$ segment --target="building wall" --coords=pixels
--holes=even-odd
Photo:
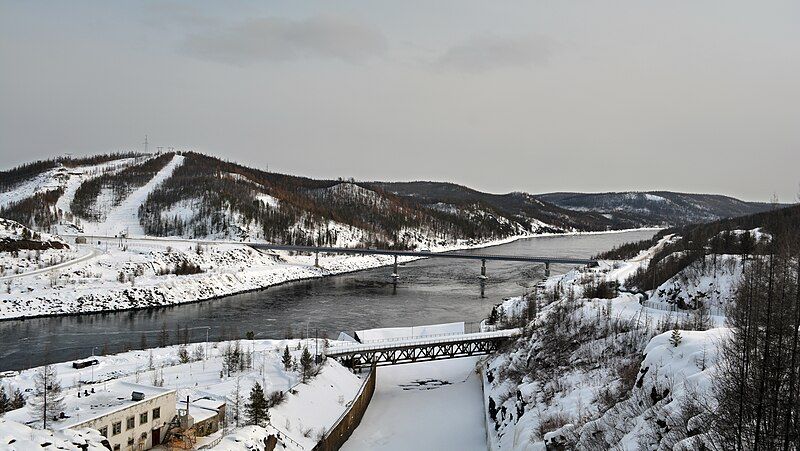
[[[113,450],[117,444],[121,451],[146,450],[158,444],[152,442],[153,436],[152,429],[160,429],[160,439],[163,440],[167,430],[167,425],[176,416],[176,393],[173,391],[149,398],[101,417],[70,427],[74,429],[88,427],[100,430],[107,428],[106,436]],[[117,422],[121,422],[121,433],[113,435],[113,424]],[[127,418],[134,416],[134,429],[127,429]],[[160,408],[160,418],[153,420],[153,412],[154,408]],[[147,412],[147,422],[142,424],[140,420],[140,414]],[[134,445],[127,444],[132,437]],[[142,434],[146,434],[146,438],[142,439]]]

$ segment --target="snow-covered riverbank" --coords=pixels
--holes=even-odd
[[[119,241],[105,239],[81,245],[72,244],[72,249],[51,249],[41,253],[24,251],[17,257],[4,258],[5,273],[13,276],[4,280],[0,297],[0,321],[46,316],[84,314],[166,306],[206,300],[269,287],[288,282],[340,274],[388,265],[394,261],[392,256],[368,255],[320,255],[319,267],[314,266],[314,256],[283,252],[267,253],[259,252],[246,245],[227,242],[199,245],[183,240],[157,239]],[[516,236],[483,243],[462,242],[458,245],[433,248],[434,252],[501,245],[527,236]],[[67,261],[74,258],[74,264],[60,265],[50,270],[29,270],[43,261]],[[75,258],[92,252],[93,258]],[[398,261],[407,262],[415,258],[401,257]]]

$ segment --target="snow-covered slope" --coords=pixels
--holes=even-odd
[[[111,207],[105,216],[105,220],[97,223],[83,222],[84,232],[88,234],[97,234],[114,235],[122,233],[132,236],[143,236],[144,232],[139,220],[139,209],[153,190],[170,177],[175,169],[183,163],[184,156],[174,155],[171,161],[165,166],[148,182],[143,186],[130,193],[120,205]]]
[[[599,283],[623,281],[629,272],[645,262],[670,239],[666,238],[628,262],[602,262],[597,268],[576,270],[562,276],[551,277],[530,300],[514,298],[503,304],[499,317],[510,325],[532,311],[528,303],[536,298],[538,312],[523,338],[507,351],[489,360],[484,381],[490,444],[496,450],[588,449],[653,450],[695,449],[692,437],[707,430],[703,415],[713,403],[711,389],[720,342],[728,337],[728,330],[723,327],[725,317],[709,315],[709,311],[697,309],[698,305],[711,306],[711,313],[724,313],[712,302],[728,303],[741,274],[741,261],[735,256],[712,256],[687,268],[657,290],[653,298],[647,300],[641,295],[618,293],[609,299],[586,299],[586,290]],[[684,299],[682,310],[675,302]],[[674,448],[679,442],[687,447]]]
[[[768,210],[769,204],[757,202],[747,202],[727,196],[704,194],[691,194],[662,191],[645,192],[579,193],[564,192],[541,194],[536,197],[561,207],[580,211],[601,213],[631,227],[663,225],[680,225],[699,222],[708,222],[723,218],[741,216]]]

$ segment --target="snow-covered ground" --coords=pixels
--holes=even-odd
[[[130,193],[120,205],[111,208],[105,216],[104,221],[96,223],[90,222],[83,222],[84,233],[114,235],[123,232],[130,236],[144,236],[144,230],[140,224],[138,214],[139,208],[145,201],[151,192],[170,177],[175,169],[183,163],[184,157],[180,155],[174,155],[171,161],[164,166],[155,176],[143,186]],[[103,202],[99,198],[98,203]]]
[[[741,258],[729,255],[711,256],[686,268],[654,291],[647,302],[639,295],[620,293],[611,299],[584,299],[581,285],[588,280],[621,282],[647,261],[670,237],[627,262],[605,261],[595,268],[578,270],[548,279],[537,297],[541,306],[526,335],[508,352],[497,355],[489,361],[484,382],[490,448],[497,450],[542,450],[561,447],[583,449],[695,449],[689,430],[701,431],[698,406],[713,406],[711,386],[716,369],[716,358],[720,344],[730,334],[721,315],[703,315],[696,308],[700,303],[720,314],[732,298],[735,286],[741,275]],[[527,311],[527,301],[513,297],[502,305],[505,316],[518,316]],[[560,299],[552,303],[553,291],[560,293]],[[676,327],[680,338],[676,345],[673,331]]]
[[[477,357],[464,358],[384,367],[377,368],[376,390],[361,423],[343,447],[343,451],[399,450],[457,450],[461,451],[486,450],[486,434],[481,395],[480,375],[476,373]]]
[[[393,256],[369,255],[320,255],[320,267],[314,267],[314,256],[281,251],[270,254],[259,252],[242,243],[218,242],[202,245],[181,239],[103,239],[99,241],[95,238],[88,244],[70,244],[70,250],[49,250],[43,259],[71,263],[46,271],[33,272],[37,268],[24,260],[28,255],[24,253],[17,257],[2,253],[6,274],[16,277],[4,280],[0,297],[0,319],[98,312],[164,306],[210,299],[246,291],[264,288],[291,281],[339,274],[393,264]],[[513,237],[483,244],[461,243],[457,246],[443,246],[431,250],[442,251],[501,244],[521,237]],[[202,273],[183,275],[173,274],[182,263],[194,264],[201,269]],[[411,261],[412,257],[400,257],[399,262]]]
[[[246,399],[254,383],[259,382],[267,395],[275,391],[285,392],[285,398],[280,404],[271,408],[268,429],[271,433],[279,432],[288,438],[283,441],[285,448],[294,450],[311,449],[317,443],[319,435],[331,428],[348,407],[361,387],[362,380],[332,359],[326,360],[319,374],[306,383],[301,383],[298,372],[284,369],[281,359],[284,347],[288,346],[294,359],[299,359],[300,353],[299,346],[307,346],[314,353],[314,340],[242,340],[239,347],[252,363],[249,368],[228,375],[223,369],[224,351],[236,342],[226,342],[190,345],[187,349],[193,360],[182,364],[178,354],[180,345],[96,357],[100,364],[88,368],[74,369],[70,362],[54,364],[66,396],[65,403],[69,409],[77,387],[88,389],[93,383],[100,384],[110,380],[150,385],[157,383],[160,387],[178,389],[178,398],[207,396],[228,401],[227,412],[232,415],[232,399],[237,383],[242,396]],[[26,407],[5,414],[6,423],[0,423],[0,439],[27,431],[25,424],[31,422],[30,412]],[[0,380],[7,390],[18,388],[28,395],[33,389],[35,368]],[[261,434],[266,435],[264,428],[248,427],[237,430],[220,444],[219,449],[237,449],[237,438],[251,440]],[[47,434],[37,430],[38,435]]]

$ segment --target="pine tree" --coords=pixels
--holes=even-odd
[[[48,421],[57,417],[65,408],[61,386],[55,368],[51,365],[45,365],[38,370],[34,377],[34,395],[29,404],[33,418],[42,422],[43,429],[47,429]]]
[[[245,413],[247,417],[248,425],[252,425],[265,426],[269,419],[267,405],[267,401],[265,397],[264,392],[260,384],[257,381],[252,388],[250,393],[249,400],[245,405]]]
[[[185,345],[180,345],[182,346],[179,346],[177,354],[178,354],[179,360],[182,363],[188,363],[190,360],[190,358],[188,350]]]
[[[678,346],[681,342],[682,338],[680,332],[676,326],[673,330],[670,338],[669,341],[673,346],[674,347],[678,347]]]
[[[6,393],[4,386],[0,383],[0,415],[8,410],[9,410],[9,405],[10,401]]]
[[[289,350],[288,345],[286,345],[284,350],[282,360],[282,362],[284,366],[285,371],[290,371],[292,367],[292,358]]]
[[[8,410],[12,410],[19,409],[25,406],[26,402],[24,397],[19,388],[15,388],[12,394]]]
[[[307,347],[304,346],[300,361],[302,377],[302,381],[305,382],[312,376],[313,370],[313,360],[311,355]]]

